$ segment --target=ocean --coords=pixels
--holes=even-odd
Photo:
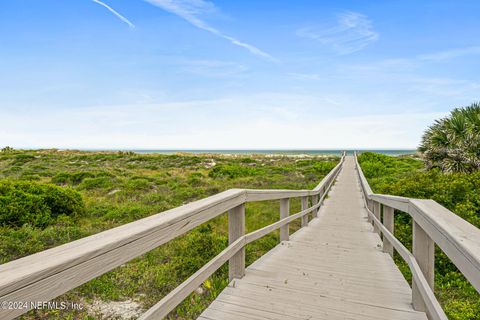
[[[127,150],[139,153],[149,153],[170,154],[181,153],[204,154],[243,154],[247,155],[252,154],[268,154],[291,155],[298,155],[302,154],[313,155],[338,155],[345,151],[351,155],[355,150],[347,150],[333,149],[329,150],[325,149],[309,149],[305,150],[299,149],[295,150],[279,149],[233,149],[229,150],[225,149],[188,149],[156,150],[145,150]],[[355,151],[364,152],[372,152],[394,156],[410,154],[416,154],[416,149],[400,149],[396,150],[390,149],[361,149]]]

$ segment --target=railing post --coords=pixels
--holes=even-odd
[[[391,207],[384,205],[383,206],[383,224],[388,231],[393,234],[394,234],[394,209]],[[393,258],[393,246],[384,235],[383,240],[383,252],[389,253]]]
[[[374,211],[373,209],[373,211],[376,218],[381,221],[381,204],[378,202],[374,201],[373,204]],[[379,228],[377,224],[375,222],[374,224],[374,232],[379,233]]]
[[[290,199],[286,198],[280,200],[280,219],[288,218],[289,214]],[[288,241],[289,239],[289,224],[283,225],[285,226],[280,227],[280,241]]]
[[[373,212],[373,201],[367,198],[366,200],[367,204],[367,208],[372,212]],[[367,217],[367,221],[370,223],[372,223],[373,220],[372,219],[368,213]]]
[[[434,255],[435,243],[423,229],[413,220],[413,254],[429,285],[432,290],[434,289]],[[420,311],[427,312],[425,304],[421,296],[415,281],[412,281],[412,301],[414,309]]]
[[[308,207],[308,198],[307,196],[303,196],[302,198],[301,196],[301,211],[306,210]],[[308,214],[307,214],[303,216],[302,215],[301,223],[301,227],[306,227],[308,224]]]
[[[319,199],[319,195],[313,195],[311,198],[312,206],[316,205],[318,203]],[[318,215],[318,208],[312,211],[312,218],[316,218]]]
[[[228,211],[228,217],[229,243],[230,245],[239,238],[245,235],[245,204],[242,204]],[[244,247],[229,259],[229,281],[235,278],[242,278],[245,274],[245,247]]]

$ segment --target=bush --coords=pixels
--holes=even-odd
[[[132,191],[147,191],[151,189],[154,185],[154,184],[151,180],[143,177],[139,177],[138,176],[130,178],[124,184],[125,189]]]
[[[78,185],[88,178],[110,177],[113,176],[109,173],[100,171],[98,172],[82,171],[78,171],[80,172],[75,172],[71,173],[67,172],[61,172],[57,174],[52,178],[51,182],[57,184],[61,185],[65,184],[74,185]]]
[[[74,172],[76,173],[61,172],[52,177],[51,182],[57,184],[66,184],[77,185],[82,182],[85,178],[91,177],[95,177],[96,176],[92,173],[88,172]]]
[[[14,151],[15,150],[11,147],[7,146],[3,148],[0,150],[0,152],[5,153],[10,153]]]
[[[35,227],[45,227],[55,222],[60,215],[73,216],[83,214],[85,209],[81,195],[72,189],[59,187],[54,185],[41,183],[30,181],[20,181],[0,180],[0,225],[6,226],[19,227],[25,224],[29,224]]]
[[[12,164],[13,165],[18,165],[20,166],[35,159],[35,156],[34,156],[30,154],[20,154],[16,155]]]
[[[243,166],[236,164],[231,164],[227,165],[223,164],[222,165],[218,165],[213,168],[209,173],[209,177],[217,179],[218,178],[224,178],[233,179],[241,177],[255,176],[263,173],[263,170],[255,167],[251,167]]]
[[[443,171],[448,172],[472,172],[480,170],[480,103],[475,103],[467,107],[454,109],[448,117],[438,120],[426,130],[419,148],[426,164],[430,168],[439,168]]]
[[[83,190],[104,189],[110,189],[114,187],[115,185],[112,179],[113,178],[103,176],[102,177],[90,178],[85,178],[79,186],[79,189]]]
[[[182,252],[182,254],[172,256],[170,262],[171,267],[175,274],[175,278],[186,278],[201,268],[211,259],[225,248],[228,242],[227,237],[219,235],[218,233],[214,232],[212,225],[208,224],[201,226],[184,236],[178,241],[174,243],[176,252]]]
[[[459,173],[443,174],[440,170],[436,169],[425,172],[417,172],[382,187],[381,192],[391,194],[408,197],[417,198],[432,199],[438,202],[464,219],[475,225],[476,227],[480,227],[480,172],[469,174]]]
[[[304,170],[304,173],[312,173],[318,175],[327,175],[336,165],[336,163],[332,162],[318,161],[314,161],[316,162],[312,162],[311,167],[308,168]],[[303,166],[303,164],[301,164],[297,163],[297,165]]]

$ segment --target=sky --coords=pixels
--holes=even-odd
[[[0,5],[0,147],[8,145],[17,148],[142,149],[308,149],[417,148],[424,129],[454,108],[465,106],[480,100],[479,68],[480,64],[480,1],[405,0],[399,1],[235,0],[1,0]]]

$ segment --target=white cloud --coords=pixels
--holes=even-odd
[[[273,93],[253,96],[236,97],[214,100],[116,106],[101,106],[77,109],[47,110],[42,109],[17,111],[0,110],[0,116],[4,124],[0,129],[2,144],[18,147],[103,148],[116,148],[147,149],[156,148],[179,149],[291,148],[295,149],[308,148],[408,148],[416,146],[424,129],[436,119],[443,116],[443,113],[409,113],[385,115],[378,112],[367,115],[340,116],[336,114],[330,115],[325,112],[329,107],[322,109],[320,100],[314,97]],[[368,114],[368,107],[361,108]]]
[[[337,15],[337,23],[335,26],[325,27],[314,27],[304,28],[297,31],[299,36],[314,40],[325,46],[330,48],[339,54],[343,55],[353,53],[363,49],[371,43],[377,41],[380,35],[374,30],[372,22],[365,15],[350,11]]]
[[[114,15],[122,21],[128,25],[132,28],[135,28],[135,25],[131,22],[125,17],[111,7],[105,3],[101,1],[97,0],[91,0],[94,2],[104,7],[108,10]]]
[[[213,3],[203,0],[145,0],[153,5],[157,6],[182,18],[197,28],[207,31],[230,42],[235,45],[246,49],[254,55],[273,61],[277,61],[269,54],[252,45],[242,41],[234,37],[225,34],[219,30],[211,26],[200,17],[205,14],[217,10]]]

